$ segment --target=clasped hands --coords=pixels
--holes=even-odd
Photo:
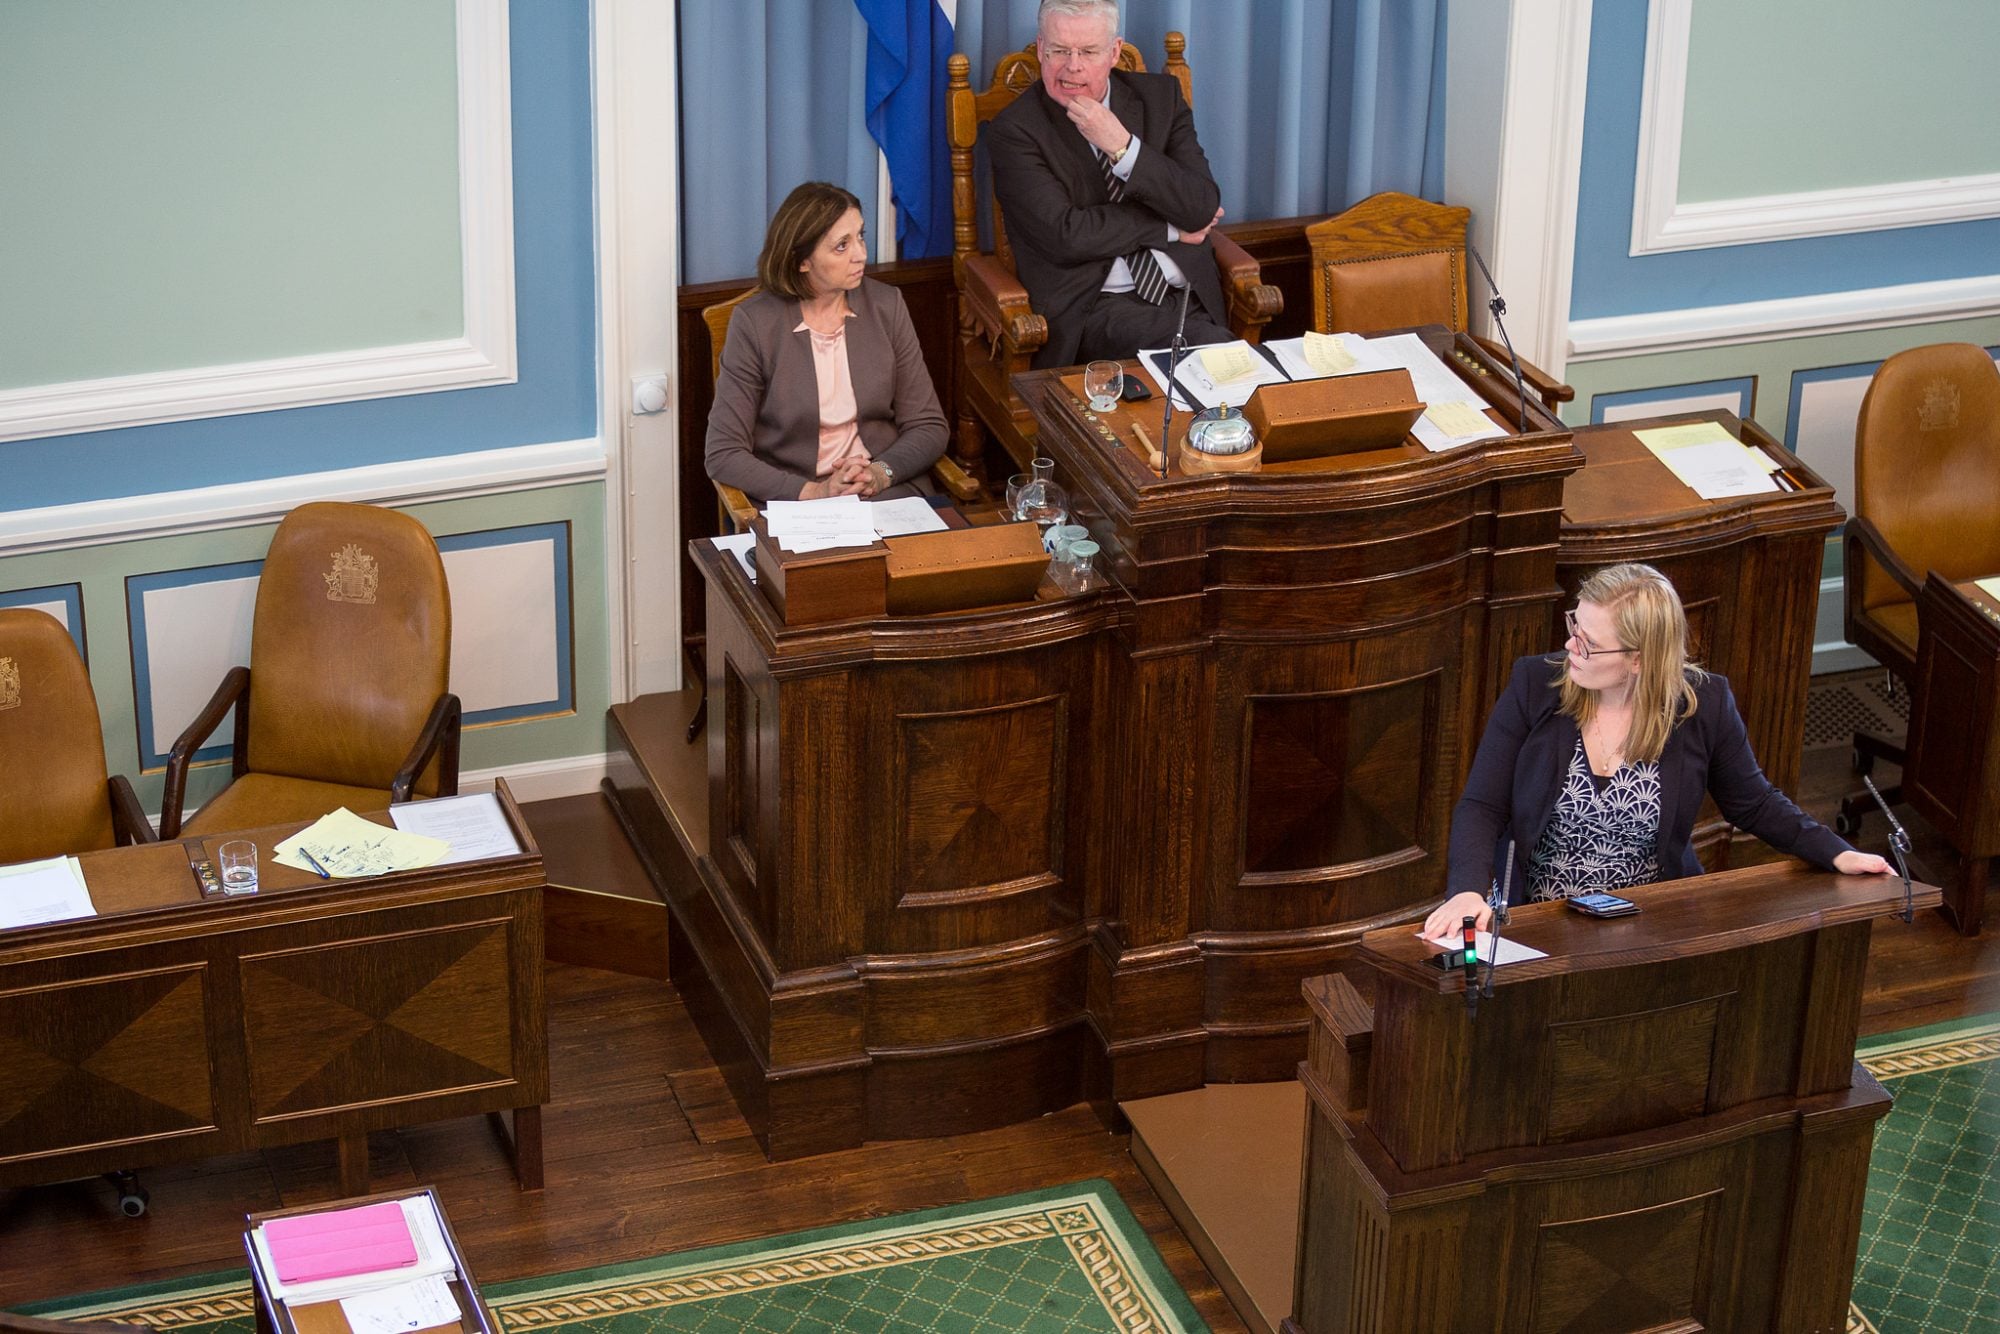
[[[850,457],[838,463],[828,476],[807,483],[798,495],[801,501],[849,495],[871,497],[888,487],[888,478],[880,465],[860,457]]]
[[[1088,141],[1108,158],[1115,159],[1121,155],[1133,136],[1105,103],[1077,96],[1065,108],[1068,117]],[[1223,218],[1224,210],[1218,207],[1212,219],[1198,230],[1180,232],[1178,239],[1185,244],[1198,245],[1206,240],[1210,231]]]

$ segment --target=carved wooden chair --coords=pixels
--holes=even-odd
[[[1854,453],[1854,512],[1845,527],[1843,573],[1845,634],[1907,688],[1916,679],[1919,592],[1930,571],[1956,582],[2000,572],[2000,407],[2000,371],[1984,348],[1962,343],[1911,348],[1885,360],[1872,378],[1857,419]],[[1858,730],[1853,737],[1855,768],[1865,774],[1877,758],[1903,763],[1904,747]],[[1843,833],[1854,833],[1873,800],[1861,792],[1843,799],[1837,823]],[[1901,793],[1892,787],[1884,793],[1893,803]]]
[[[1339,214],[1308,226],[1305,232],[1311,251],[1314,328],[1320,331],[1362,333],[1431,323],[1459,333],[1467,329],[1469,308],[1467,258],[1468,208],[1444,205],[1393,191],[1371,196]],[[1520,371],[1529,388],[1551,409],[1574,398],[1574,390],[1523,360]],[[1507,352],[1499,343],[1482,338],[1477,341],[1505,362]]]
[[[154,841],[152,829],[127,778],[108,774],[99,714],[87,672],[71,636],[53,616],[31,607],[0,609],[0,757],[0,865]]]
[[[162,837],[312,820],[337,807],[372,811],[415,797],[457,793],[461,705],[448,688],[452,612],[444,568],[434,540],[417,520],[392,510],[358,504],[314,503],[296,508],[279,524],[264,564],[256,600],[250,666],[234,668],[170,751],[161,819]],[[235,709],[231,782],[182,827],[184,784],[196,750],[233,705]]]
[[[719,383],[721,360],[729,323],[738,307],[759,289],[754,287],[734,297],[704,308],[702,314],[709,336],[711,383]],[[747,532],[750,520],[757,512],[756,503],[738,488],[721,482],[713,482],[717,494],[720,531],[726,532]],[[944,492],[961,504],[974,503],[981,495],[980,485],[946,454],[931,466],[931,475]]]
[[[959,294],[959,399],[953,449],[960,464],[976,473],[982,467],[985,433],[990,432],[1022,468],[1036,454],[1037,428],[1031,412],[1011,387],[1011,376],[1029,369],[1033,356],[1048,341],[1045,317],[1031,308],[1027,291],[1017,278],[1000,208],[992,197],[984,201],[995,247],[990,253],[978,250],[979,201],[973,154],[981,127],[1041,80],[1038,55],[1032,43],[999,59],[987,90],[973,91],[968,57],[957,53],[950,58],[947,109],[954,219],[954,274]],[[1228,325],[1240,337],[1256,343],[1265,325],[1283,308],[1279,289],[1262,283],[1258,263],[1218,228],[1209,234],[1229,308]],[[1192,107],[1192,73],[1184,58],[1185,36],[1171,31],[1165,36],[1166,71],[1179,81],[1184,100]],[[1145,72],[1143,58],[1131,43],[1122,43],[1117,67],[1132,72]]]

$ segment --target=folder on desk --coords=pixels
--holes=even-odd
[[[397,1201],[356,1208],[271,1221],[263,1225],[272,1260],[280,1282],[290,1285],[413,1266],[419,1256],[406,1216]]]

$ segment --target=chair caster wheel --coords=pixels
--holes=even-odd
[[[1835,817],[1834,825],[1836,832],[1845,837],[1851,837],[1858,833],[1860,826],[1860,820],[1841,810]]]
[[[1865,777],[1871,775],[1875,764],[1875,756],[1857,748],[1852,751],[1851,758],[1851,768],[1855,774]]]
[[[147,1213],[150,1196],[144,1188],[136,1188],[120,1195],[119,1202],[120,1211],[127,1217],[132,1218],[142,1217]]]

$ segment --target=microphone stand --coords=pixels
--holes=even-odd
[[[1510,360],[1520,413],[1520,428],[1524,434],[1529,431],[1527,402],[1523,385],[1523,373],[1502,318],[1506,310],[1506,303],[1499,293],[1491,274],[1476,248],[1467,240],[1467,250],[1474,260],[1492,295],[1488,303],[1488,309],[1501,336]]]
[[[1187,351],[1185,328],[1191,284],[1181,286],[1181,297],[1177,328],[1171,343],[1160,451],[1160,478],[1166,480],[1170,466],[1171,432],[1178,368]]]
[[[1913,889],[1907,859],[1911,846],[1910,838],[1871,779],[1864,775],[1864,784],[1882,812],[1891,828],[1890,847],[1904,886],[1904,907],[1898,915],[1900,921],[1911,923],[1914,919]]]
[[[1514,867],[1515,841],[1510,839],[1507,849],[1502,881],[1495,887],[1496,893],[1489,901],[1493,911],[1493,925],[1491,933],[1491,953],[1488,960],[1483,990],[1484,997],[1490,998],[1493,993],[1494,975],[1502,937],[1502,928],[1508,923],[1510,914],[1511,877]]]

